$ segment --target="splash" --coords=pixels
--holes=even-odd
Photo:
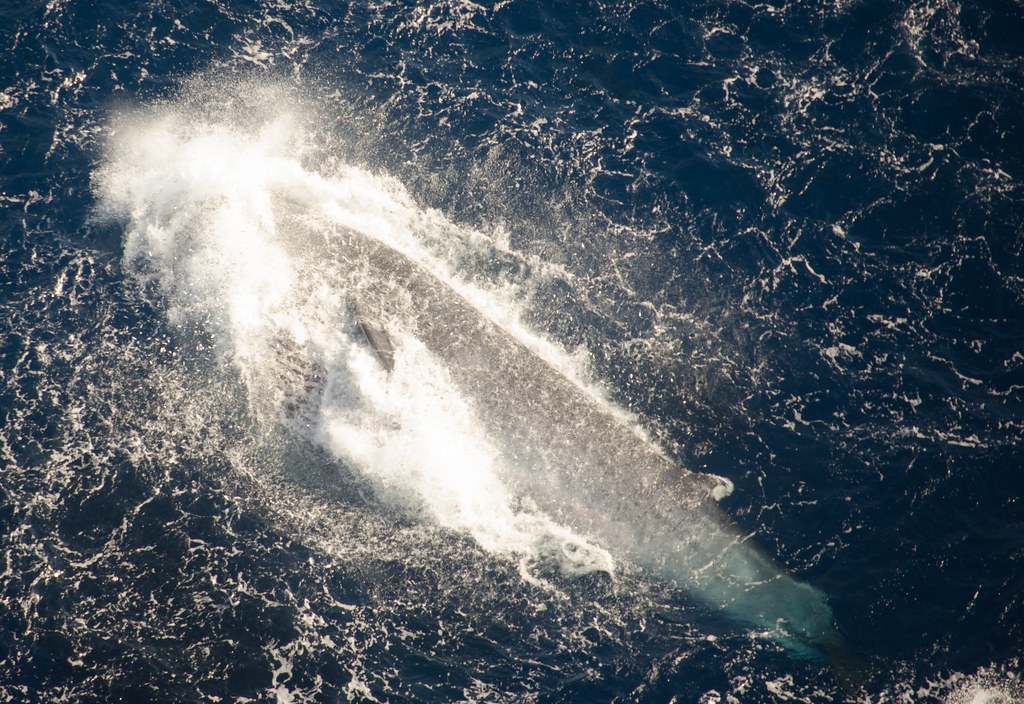
[[[945,704],[1011,704],[1024,701],[1024,684],[1017,672],[1004,670],[999,667],[981,668],[974,676],[957,675],[951,678],[952,692],[944,700]]]
[[[487,550],[527,558],[556,558],[569,573],[612,569],[611,558],[510,493],[497,471],[497,454],[468,406],[447,380],[446,372],[414,338],[397,334],[394,371],[384,371],[360,336],[352,305],[360,290],[377,285],[369,274],[331,245],[339,230],[356,231],[378,238],[452,282],[442,262],[428,254],[419,242],[459,230],[437,213],[419,209],[396,180],[329,159],[315,117],[292,90],[245,82],[217,91],[207,87],[161,104],[121,115],[112,122],[105,158],[94,179],[99,215],[124,224],[124,270],[158,297],[172,324],[199,344],[212,344],[222,367],[233,370],[245,382],[251,411],[265,430],[280,429],[317,445],[359,476],[387,508],[421,521],[468,533]]]

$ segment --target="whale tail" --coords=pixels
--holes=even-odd
[[[870,660],[850,651],[841,643],[816,643],[815,648],[825,656],[829,662],[830,666],[844,696],[842,701],[849,702],[860,702],[867,701],[876,680],[880,672],[878,665]]]

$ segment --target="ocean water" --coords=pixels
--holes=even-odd
[[[862,698],[874,702],[968,704],[1024,701],[1024,51],[1024,8],[1014,1],[658,2],[336,3],[311,0],[132,2],[57,0],[0,3],[0,702],[833,702],[845,697],[826,662],[792,654],[763,630],[727,619],[670,580],[543,511],[502,472],[495,444],[441,362],[413,335],[395,330],[395,371],[385,373],[353,323],[353,295],[376,278],[338,245],[347,231],[367,234],[409,256],[684,469],[724,476],[736,487],[721,506],[798,578],[825,594],[848,645],[876,671]]]

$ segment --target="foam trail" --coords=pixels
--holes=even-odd
[[[331,249],[332,232],[341,226],[373,235],[442,271],[416,244],[425,227],[455,228],[435,214],[419,210],[397,182],[345,164],[321,175],[309,164],[312,135],[301,112],[276,112],[267,106],[290,104],[270,92],[226,110],[222,104],[172,103],[126,116],[113,124],[104,163],[94,179],[100,214],[124,223],[124,266],[133,277],[157,290],[171,322],[184,330],[198,329],[211,336],[221,361],[236,368],[247,385],[252,411],[265,427],[281,427],[320,445],[362,476],[388,506],[421,519],[469,533],[487,550],[530,557],[555,554],[569,571],[612,570],[611,558],[539,512],[523,506],[502,481],[495,465],[496,454],[470,411],[426,349],[413,338],[397,337],[394,373],[386,374],[360,339],[347,303],[351,295],[376,282]]]

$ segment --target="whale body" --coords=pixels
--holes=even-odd
[[[347,228],[331,234],[331,252],[339,266],[364,272],[359,290],[349,295],[358,325],[386,370],[395,365],[395,352],[385,334],[388,329],[417,338],[444,368],[501,455],[502,464],[515,468],[503,477],[514,493],[528,497],[546,514],[612,553],[664,578],[736,622],[762,630],[799,656],[827,657],[845,689],[859,677],[859,661],[848,654],[823,592],[795,578],[719,507],[717,499],[732,489],[727,480],[681,468],[624,420],[486,316],[421,263],[372,236]]]

